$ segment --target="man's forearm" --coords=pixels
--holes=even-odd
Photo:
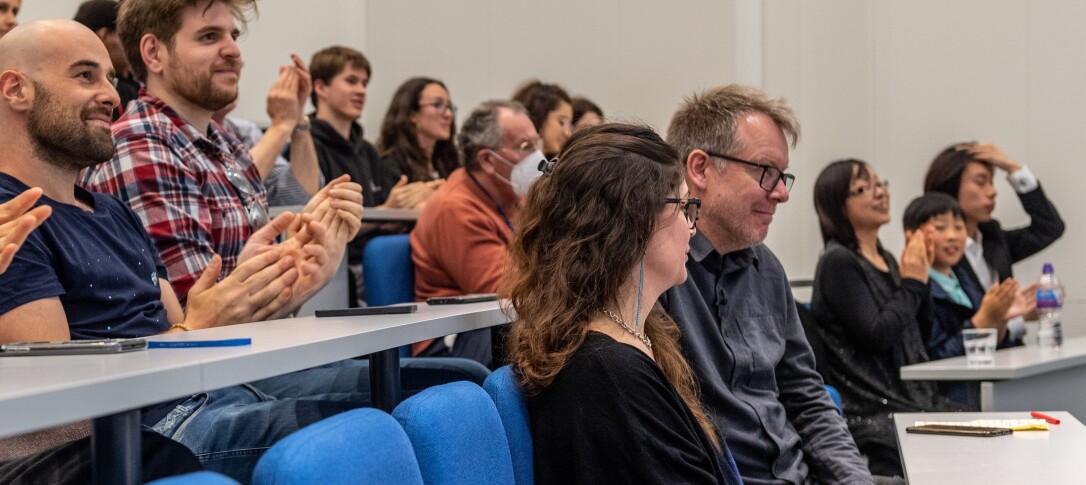
[[[291,139],[290,158],[292,174],[303,189],[310,195],[316,194],[320,188],[320,170],[312,136],[308,130],[294,131]]]
[[[260,139],[250,150],[254,162],[259,172],[262,182],[270,174],[274,165],[276,159],[290,140],[293,129],[289,126],[277,125],[272,125],[261,137]]]

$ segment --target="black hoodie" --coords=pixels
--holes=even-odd
[[[325,180],[332,180],[346,173],[350,175],[352,181],[359,183],[363,186],[363,206],[373,207],[384,203],[388,196],[389,190],[397,182],[379,170],[379,158],[375,147],[363,138],[363,128],[357,123],[352,123],[349,140],[342,137],[330,124],[311,115],[312,123],[311,131],[320,168]],[[360,263],[364,241],[361,234],[348,244],[348,261]]]

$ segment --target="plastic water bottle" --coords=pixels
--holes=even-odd
[[[1040,323],[1038,335],[1040,347],[1052,349],[1057,348],[1062,345],[1062,334],[1061,313],[1063,298],[1063,289],[1055,275],[1052,263],[1044,263],[1042,273],[1038,283],[1038,287],[1036,291],[1036,305]]]

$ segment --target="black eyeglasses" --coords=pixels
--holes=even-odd
[[[683,211],[687,221],[690,225],[690,229],[695,229],[699,217],[701,200],[698,198],[664,198],[664,204],[679,204],[679,208]]]
[[[704,150],[709,156],[723,159],[763,169],[759,181],[759,186],[764,190],[771,193],[779,182],[783,183],[786,187],[786,191],[790,191],[795,179],[794,175],[785,173],[773,166],[755,163],[750,161],[722,154],[712,152]]]
[[[458,107],[450,101],[447,102],[443,100],[437,100],[432,102],[426,103],[420,103],[420,107],[430,107],[434,109],[437,113],[443,113],[446,109],[450,110],[453,115],[457,114]]]
[[[269,213],[267,207],[258,203],[255,198],[255,194],[256,190],[249,180],[231,168],[227,168],[225,174],[227,179],[241,198],[246,210],[247,220],[250,226],[251,230],[255,231],[266,225],[269,221]]]
[[[876,189],[882,189],[887,192],[889,185],[889,181],[877,179],[870,183],[849,191],[849,197],[860,196],[869,192],[873,194]]]

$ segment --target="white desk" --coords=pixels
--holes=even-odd
[[[990,367],[967,367],[965,357],[958,357],[902,367],[900,373],[902,380],[963,380],[980,381],[981,411],[1027,411],[1039,409],[1065,409],[1080,419],[1086,419],[1086,337],[1067,338],[1059,350],[1048,350],[1034,346],[1018,347],[996,351],[995,364]]]
[[[1011,435],[986,438],[905,433],[905,428],[919,421],[969,421],[977,419],[1028,419],[1030,414],[1021,412],[979,413],[897,413],[894,417],[900,451],[909,485],[948,484],[1043,484],[1047,485],[1080,484],[1085,481],[1081,461],[1086,445],[1086,427],[1067,412],[1044,412],[1061,420],[1061,425],[1050,425],[1049,432],[1039,431],[1016,432]]]
[[[368,222],[412,222],[417,221],[420,211],[415,209],[393,209],[370,207],[365,207],[362,220]],[[268,208],[271,218],[288,211],[297,214],[302,211],[303,206],[277,206]]]
[[[128,445],[126,451],[137,451],[135,456],[124,455],[124,459],[134,461],[138,456],[139,408],[155,403],[300,370],[366,354],[387,355],[398,361],[397,347],[405,344],[455,333],[503,324],[508,321],[496,301],[461,305],[430,306],[420,302],[418,312],[412,314],[327,318],[305,317],[240,325],[150,337],[149,340],[202,340],[250,337],[253,345],[238,347],[172,349],[153,349],[123,354],[0,358],[0,438],[83,419],[96,418],[95,434],[108,430],[112,442]],[[376,372],[379,362],[371,362],[371,376]],[[114,464],[127,471],[133,465],[130,461],[127,465]],[[375,392],[383,383],[372,382]],[[395,367],[398,386],[398,363]]]

